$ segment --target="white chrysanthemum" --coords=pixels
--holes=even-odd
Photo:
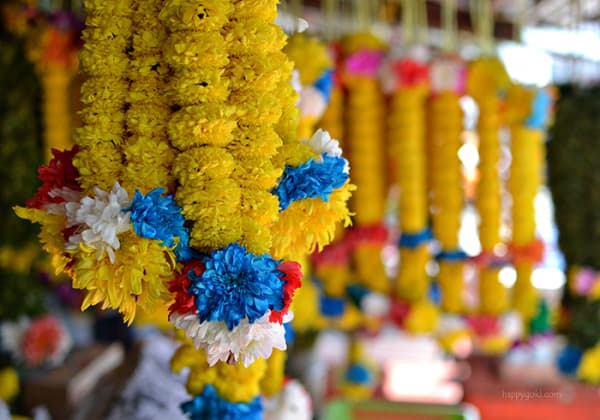
[[[66,187],[63,187],[59,189],[54,189],[49,192],[49,196],[53,198],[58,197],[62,198],[65,202],[57,203],[47,203],[42,206],[49,214],[58,215],[67,215],[67,205],[75,204],[78,206],[81,196],[80,192],[71,189]]]
[[[209,365],[212,366],[219,361],[228,361],[241,362],[247,367],[257,359],[270,357],[273,349],[286,350],[285,331],[283,324],[269,322],[270,311],[251,325],[246,317],[230,331],[224,322],[218,321],[205,321],[200,323],[197,315],[192,313],[184,314],[173,313],[170,317],[171,323],[177,328],[185,330],[186,336],[192,339],[196,347],[205,350]]]
[[[390,298],[382,294],[374,292],[371,292],[364,296],[360,303],[361,308],[366,315],[370,317],[379,318],[385,317],[389,314],[391,306]]]
[[[395,92],[397,88],[397,75],[392,69],[391,65],[392,61],[386,59],[381,65],[378,71],[378,76],[383,93],[389,95]]]
[[[331,157],[342,157],[342,150],[337,139],[331,139],[330,133],[319,128],[312,136],[310,139],[301,140],[310,146],[315,153],[319,155],[318,161],[322,161],[322,155],[325,154]],[[345,159],[344,173],[349,173],[350,168],[348,160]]]
[[[300,99],[298,105],[302,117],[307,117],[311,116],[318,119],[323,115],[327,107],[327,102],[323,94],[313,86],[303,86],[300,95]]]
[[[97,250],[97,257],[101,258],[105,251],[108,254],[110,261],[114,263],[115,257],[114,251],[120,248],[119,234],[126,232],[131,228],[129,212],[123,210],[129,208],[131,203],[126,191],[116,181],[110,193],[104,191],[98,188],[95,189],[95,197],[83,197],[78,204],[69,202],[66,206],[67,220],[67,227],[81,226],[81,230],[70,237],[67,245],[67,249],[74,249],[82,242]]]
[[[280,392],[271,398],[265,398],[263,403],[264,411],[264,420],[308,420],[312,419],[312,405],[310,396],[299,381],[292,379],[288,381]]]
[[[502,315],[500,318],[500,326],[501,334],[511,340],[517,340],[521,338],[523,334],[523,322],[519,312],[512,311]]]

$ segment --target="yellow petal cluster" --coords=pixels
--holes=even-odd
[[[178,374],[184,368],[190,369],[186,387],[190,395],[196,395],[201,393],[205,385],[212,384],[221,398],[234,403],[249,402],[260,393],[260,380],[265,374],[267,367],[265,359],[258,360],[246,368],[241,364],[231,365],[220,361],[214,367],[209,367],[205,352],[194,348],[193,344],[185,343],[176,351],[171,360],[171,369]]]

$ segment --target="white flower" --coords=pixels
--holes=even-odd
[[[309,85],[310,86],[303,86],[300,94],[300,98],[298,106],[302,117],[307,117],[311,116],[319,120],[327,108],[327,103],[322,93],[314,87]]]
[[[456,60],[450,59],[441,59],[434,62],[430,68],[430,81],[433,92],[450,91],[455,91],[460,88],[464,77],[464,68],[463,64]]]
[[[518,340],[523,334],[523,322],[519,312],[512,311],[502,315],[500,318],[500,326],[501,334],[509,339],[513,341]]]
[[[330,133],[319,128],[312,136],[310,139],[301,140],[310,146],[315,153],[319,155],[317,161],[321,162],[323,153],[331,157],[342,157],[342,150],[337,139],[331,139]],[[349,173],[349,162],[345,159],[344,173]]]
[[[378,76],[383,93],[388,94],[388,95],[394,93],[397,88],[397,78],[396,73],[392,70],[391,65],[391,61],[387,60],[382,63],[378,72]]]
[[[310,396],[299,381],[292,379],[286,382],[286,383],[281,391],[273,397],[264,399],[264,420],[308,420],[312,419],[312,405]]]
[[[175,312],[169,318],[172,324],[177,328],[185,330],[186,336],[192,339],[196,347],[204,349],[207,355],[209,365],[212,366],[219,361],[228,361],[241,362],[247,367],[257,359],[270,357],[273,349],[286,350],[285,331],[283,324],[269,322],[270,311],[251,325],[246,317],[230,331],[223,321],[205,321],[200,323],[197,315],[192,313],[182,315]]]
[[[54,189],[50,191],[48,195],[53,198],[58,197],[62,198],[65,202],[57,203],[47,203],[42,206],[47,212],[48,214],[59,215],[67,215],[67,206],[74,204],[79,204],[81,193],[66,187],[63,187],[59,189]]]
[[[390,299],[389,297],[379,293],[372,292],[363,297],[360,304],[361,308],[366,315],[370,317],[379,318],[385,317],[389,313],[391,306]]]
[[[131,205],[127,192],[116,181],[112,190],[108,193],[98,188],[95,189],[96,197],[83,197],[78,204],[69,202],[66,206],[67,227],[80,225],[82,229],[77,233],[71,236],[67,244],[67,249],[74,249],[82,242],[97,250],[97,258],[100,259],[105,252],[108,254],[110,261],[114,263],[115,257],[114,251],[120,248],[119,234],[130,230],[130,212],[123,211]]]

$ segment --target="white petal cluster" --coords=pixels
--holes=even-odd
[[[509,339],[514,341],[519,339],[522,337],[524,330],[523,322],[522,318],[518,312],[513,311],[503,314],[500,318],[500,326],[501,334]]]
[[[391,309],[391,305],[390,298],[380,293],[372,292],[363,297],[360,303],[361,308],[366,315],[370,317],[377,318],[382,318],[388,315]]]
[[[210,367],[219,361],[240,362],[247,367],[257,359],[270,357],[273,349],[286,350],[285,331],[283,324],[269,322],[270,311],[262,317],[250,324],[246,317],[230,331],[223,321],[205,321],[200,323],[197,315],[192,313],[185,314],[174,313],[170,316],[170,321],[175,327],[185,330],[186,336],[192,339],[196,347],[205,350]]]
[[[342,157],[343,152],[339,144],[338,140],[331,138],[330,133],[319,128],[312,136],[310,139],[303,140],[303,142],[309,145],[315,153],[321,156],[324,154],[331,157]],[[344,173],[349,173],[349,164],[347,160],[344,169]]]
[[[84,197],[77,203],[66,203],[67,227],[77,226],[81,227],[78,232],[70,237],[67,244],[67,249],[76,249],[81,242],[97,250],[98,260],[102,257],[105,252],[108,254],[110,261],[114,263],[115,257],[114,251],[120,248],[119,234],[129,231],[131,227],[130,220],[130,212],[125,211],[131,204],[126,190],[121,187],[117,181],[108,193],[96,187],[95,191],[95,197]]]
[[[59,189],[54,189],[47,194],[52,198],[61,197],[64,201],[60,203],[47,203],[42,206],[49,214],[66,216],[67,210],[66,210],[68,205],[77,204],[79,203],[81,196],[80,192],[71,189],[66,187],[63,187]]]

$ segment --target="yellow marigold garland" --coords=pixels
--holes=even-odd
[[[441,306],[444,311],[451,313],[460,313],[463,309],[462,295],[463,287],[463,257],[458,247],[458,233],[460,226],[463,203],[460,161],[458,157],[458,151],[461,145],[462,115],[459,100],[459,93],[462,88],[462,64],[454,59],[443,57],[433,62],[431,73],[433,94],[428,105],[428,169],[433,231],[435,238],[440,242],[441,248],[439,263],[438,281],[441,289]]]
[[[365,33],[359,33],[348,37],[342,41],[345,57],[345,65],[343,78],[347,91],[347,99],[345,107],[345,124],[347,128],[345,141],[350,152],[350,161],[353,172],[353,181],[357,187],[352,200],[352,209],[355,214],[354,219],[357,229],[380,224],[383,219],[386,187],[382,169],[384,165],[384,112],[385,102],[376,76],[383,54],[383,45],[375,36]],[[385,293],[389,290],[390,284],[385,273],[381,254],[382,244],[373,244],[365,243],[356,246],[353,258],[358,280],[370,289]]]
[[[480,218],[479,233],[484,259],[488,259],[489,263],[479,268],[479,298],[480,302],[479,311],[484,314],[498,316],[508,309],[508,291],[499,280],[499,268],[488,265],[494,258],[494,248],[503,241],[500,235],[501,211],[501,183],[498,164],[500,159],[500,144],[501,104],[499,96],[506,92],[510,82],[507,74],[499,60],[494,58],[481,58],[470,64],[467,85],[468,92],[475,100],[479,108],[479,117],[477,127],[479,139],[479,180],[477,188],[476,204],[478,209]]]

